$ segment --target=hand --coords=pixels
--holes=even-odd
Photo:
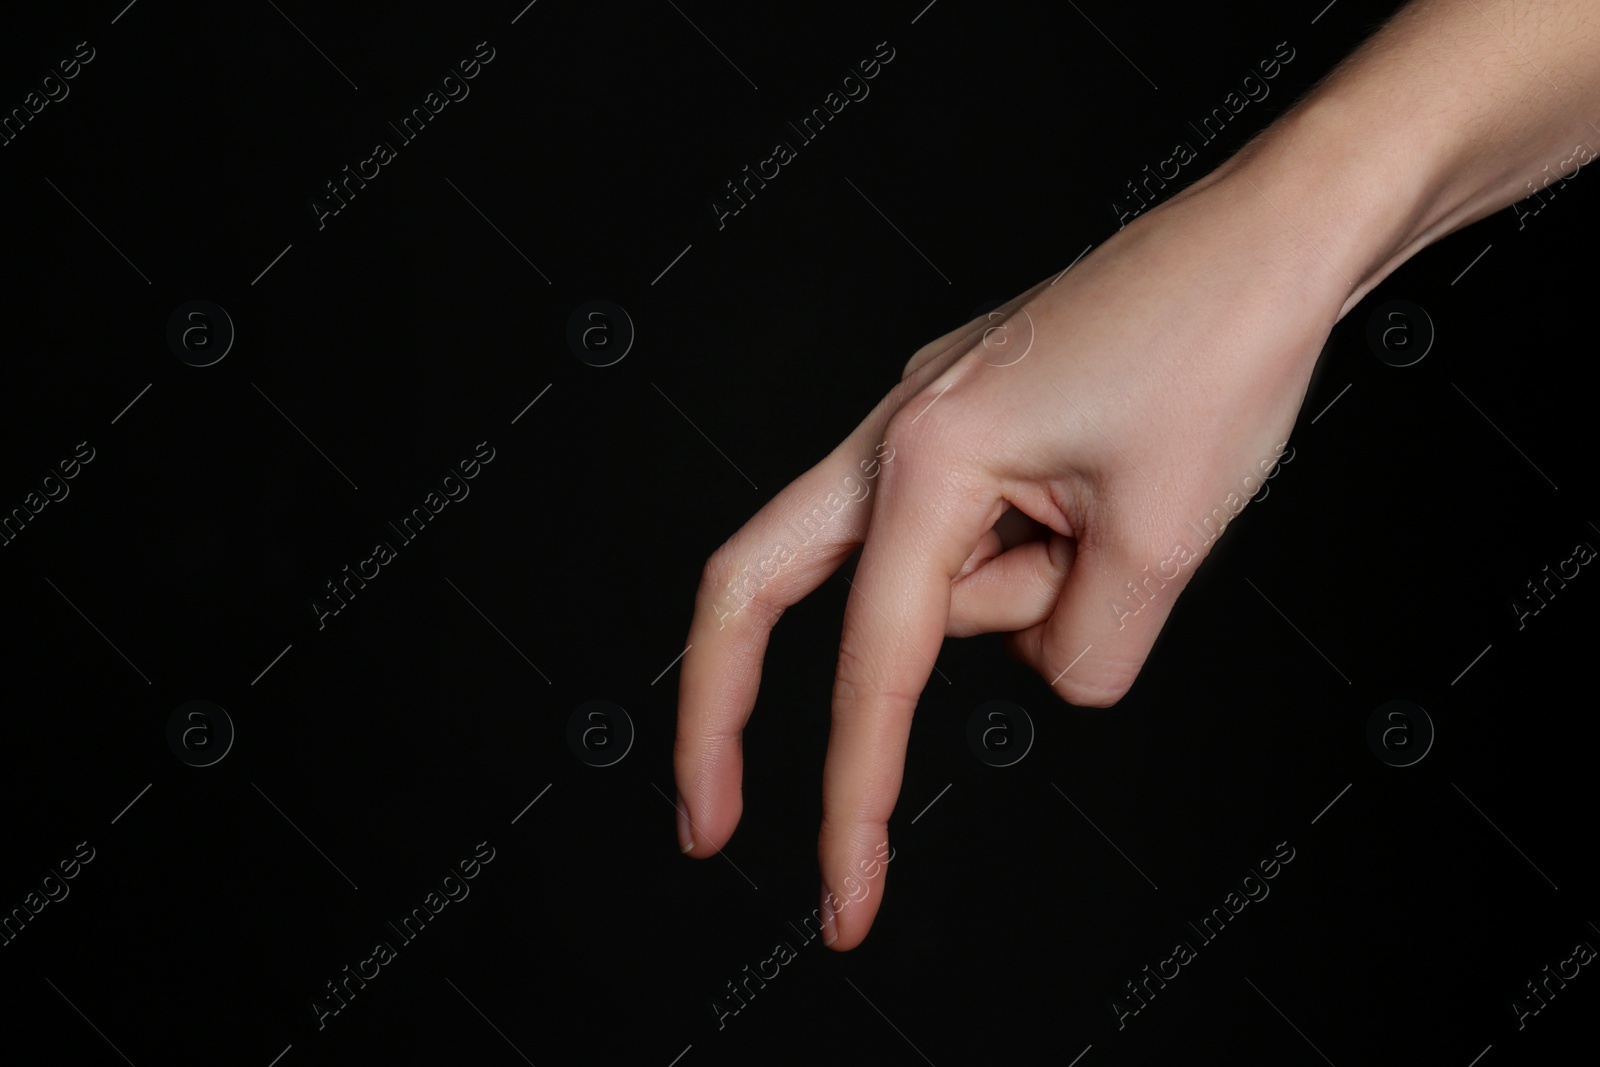
[[[913,711],[944,638],[1005,630],[1011,648],[1071,704],[1108,707],[1128,692],[1173,604],[1222,526],[1259,490],[1289,434],[1320,350],[1355,288],[1238,168],[1224,168],[1121,230],[1066,273],[916,352],[901,382],[831,454],[775,497],[709,559],[701,582],[682,669],[675,769],[680,795],[680,842],[692,856],[709,857],[726,843],[741,816],[741,732],[755,701],[768,634],[781,613],[821,584],[859,543],[864,546],[847,604],[834,690],[819,847],[824,941],[843,951],[859,944],[872,924],[886,882],[882,846],[899,791]]]

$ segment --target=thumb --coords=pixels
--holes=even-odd
[[[1175,602],[1224,521],[1211,532],[1188,530],[1163,547],[1150,537],[1113,536],[1081,541],[1050,618],[1011,636],[1013,651],[1049,682],[1053,690],[1071,705],[1109,707],[1129,692]]]

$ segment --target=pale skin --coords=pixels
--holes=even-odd
[[[1210,175],[1131,221],[1056,280],[1046,279],[1001,310],[923,346],[908,362],[903,379],[835,450],[762,507],[706,564],[682,663],[675,758],[680,846],[697,859],[714,855],[730,838],[741,816],[742,732],[755,703],[768,636],[779,615],[823,583],[859,544],[863,548],[845,611],[823,785],[824,816],[819,838],[824,942],[841,951],[858,946],[875,920],[889,873],[881,849],[898,796],[913,713],[945,637],[996,632],[1071,705],[1109,707],[1128,691],[1198,560],[1189,561],[1131,616],[1112,607],[1182,544],[1199,547],[1189,523],[1217,507],[1288,438],[1332,326],[1391,271],[1432,242],[1542,189],[1600,151],[1600,0],[1419,0],[1401,11],[1295,107]],[[776,568],[761,561],[883,443],[893,447],[867,498],[833,514],[825,530]],[[1030,321],[1033,343],[1021,360],[1002,346],[1020,341]]]

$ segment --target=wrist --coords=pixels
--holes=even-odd
[[[1445,157],[1445,146],[1419,137],[1414,125],[1384,122],[1383,112],[1349,93],[1319,92],[1278,120],[1204,180],[1238,188],[1282,220],[1313,261],[1310,272],[1339,289],[1334,318],[1340,318],[1398,266],[1439,236],[1462,224],[1445,198],[1445,173],[1434,161]]]
[[[1304,99],[1203,181],[1238,184],[1258,192],[1339,272],[1348,289],[1339,317],[1404,261],[1429,244],[1528,195],[1600,155],[1600,129],[1585,118],[1595,106],[1592,35],[1582,32],[1593,19],[1582,4],[1554,5],[1545,17],[1497,26],[1476,4],[1464,6],[1445,0],[1414,0]]]

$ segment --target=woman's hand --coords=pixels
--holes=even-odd
[[[675,763],[683,850],[704,858],[725,844],[740,818],[741,732],[755,701],[768,633],[781,612],[822,583],[858,543],[864,546],[846,610],[834,692],[820,843],[825,940],[844,950],[860,943],[878,910],[887,822],[898,795],[912,713],[944,637],[1007,630],[1013,648],[1070,703],[1109,706],[1130,688],[1176,598],[1222,527],[1256,490],[1285,444],[1315,361],[1334,323],[1389,272],[1427,244],[1530,193],[1532,176],[1581,164],[1600,94],[1600,53],[1590,47],[1594,0],[1551,0],[1538,19],[1508,19],[1453,0],[1416,0],[1256,140],[1201,181],[1141,215],[1066,273],[916,353],[901,382],[835,451],[778,495],[711,557],[701,583],[682,671]]]
[[[694,856],[710,856],[726,842],[741,816],[741,732],[755,701],[767,636],[781,612],[820,585],[858,543],[864,545],[847,605],[834,691],[820,842],[826,940],[843,950],[859,944],[872,923],[884,883],[875,864],[899,790],[912,714],[945,637],[1006,630],[1014,650],[1072,704],[1107,707],[1128,692],[1177,596],[1221,529],[1263,485],[1289,434],[1318,354],[1352,287],[1247,181],[1210,180],[1141,217],[1064,274],[916,353],[901,382],[832,454],[785,489],[716,552],[706,566],[684,659],[675,763],[681,798],[680,843]]]

